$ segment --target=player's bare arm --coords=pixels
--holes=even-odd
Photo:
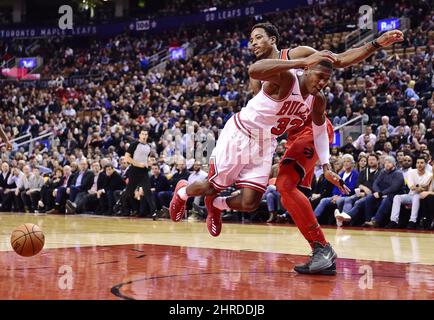
[[[287,60],[273,59],[264,59],[256,62],[249,67],[249,76],[254,79],[259,80],[272,82],[278,84],[280,83],[280,74],[287,71],[291,69],[303,68],[310,68],[314,66],[322,61],[329,61],[333,64],[336,60],[336,57],[329,51],[321,51],[303,59],[298,59],[286,61]]]
[[[398,30],[393,30],[385,33],[373,41],[369,42],[362,46],[357,48],[350,49],[342,53],[336,55],[337,60],[333,63],[333,67],[338,68],[342,68],[350,66],[358,63],[364,60],[373,54],[373,53],[382,48],[387,47],[397,42],[403,41],[404,37],[403,33]],[[301,59],[309,56],[319,51],[307,46],[301,46],[290,50],[289,55],[291,59]]]
[[[255,79],[250,78],[249,81],[249,90],[253,92],[253,95],[255,95],[260,91],[261,87],[262,86],[260,81]]]
[[[339,188],[340,191],[344,194],[349,194],[350,190],[344,183],[342,179],[335,173],[330,170],[329,157],[330,157],[329,148],[329,144],[330,144],[327,132],[327,128],[325,116],[326,102],[324,95],[321,92],[315,96],[315,101],[313,106],[311,115],[313,124],[312,122],[315,147],[317,153],[320,160],[320,162],[323,167],[324,177],[330,182]]]

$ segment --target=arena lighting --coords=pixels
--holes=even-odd
[[[211,8],[203,9],[202,12],[210,12],[215,11],[218,9],[215,7],[209,7]]]

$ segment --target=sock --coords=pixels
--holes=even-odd
[[[325,237],[317,221],[310,203],[306,196],[299,190],[296,188],[291,191],[287,191],[281,192],[281,200],[283,205],[288,211],[300,231],[313,249],[313,242],[320,242],[323,246],[327,244]]]
[[[188,196],[186,191],[187,187],[183,187],[179,189],[177,193],[180,198],[185,201],[188,200],[189,196]]]
[[[216,197],[213,202],[213,206],[221,210],[231,210],[229,206],[228,206],[226,201],[227,197]]]

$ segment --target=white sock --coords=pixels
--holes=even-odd
[[[227,197],[216,197],[213,202],[213,206],[221,210],[230,210],[232,209],[228,206],[226,201]]]
[[[183,187],[179,189],[177,193],[180,198],[185,201],[188,200],[189,196],[188,196],[186,191],[187,187]]]

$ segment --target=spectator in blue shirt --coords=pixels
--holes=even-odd
[[[346,154],[342,156],[344,171],[338,175],[343,179],[343,180],[348,188],[350,189],[350,194],[346,195],[341,193],[337,187],[334,187],[332,194],[332,197],[324,198],[319,203],[314,212],[317,218],[320,218],[327,210],[331,205],[335,205],[342,211],[344,203],[346,197],[354,194],[356,185],[358,180],[358,171],[354,168],[355,162],[353,156],[349,154]]]

